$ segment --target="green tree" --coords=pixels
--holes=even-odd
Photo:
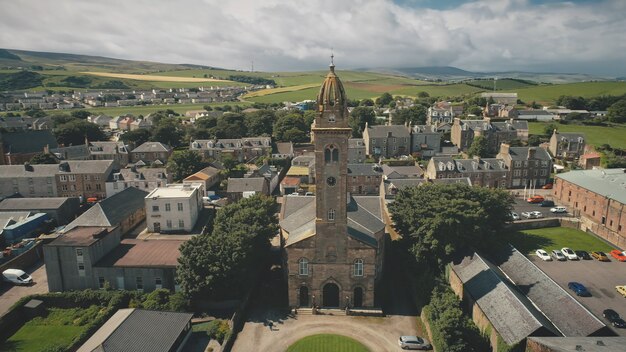
[[[472,246],[482,249],[497,242],[505,231],[504,227],[509,218],[512,202],[510,194],[503,190],[469,186],[461,184],[447,185],[426,184],[419,187],[412,187],[401,190],[389,207],[396,228],[402,237],[401,244],[414,255],[418,263],[425,264],[442,272],[445,266],[457,251]]]
[[[55,164],[57,163],[57,159],[53,154],[49,153],[40,153],[35,155],[31,158],[30,163],[31,164],[35,165],[36,164]]]
[[[468,114],[472,114],[477,116],[481,116],[482,114],[482,108],[479,106],[476,105],[466,106],[466,113]]]
[[[74,110],[76,111],[72,111],[71,114],[72,117],[85,120],[86,119],[91,115],[91,113],[85,110]]]
[[[539,146],[543,141],[540,135],[531,134],[533,135],[529,135],[528,141],[528,145],[531,146]]]
[[[202,157],[197,153],[193,151],[189,150],[183,150],[181,151],[174,151],[167,164],[167,169],[172,173],[173,177],[176,181],[179,181],[203,168]]]
[[[106,140],[106,137],[102,130],[96,125],[83,120],[73,119],[54,128],[53,131],[58,143],[68,146],[71,145],[83,145],[86,137],[89,141],[99,141]]]
[[[574,110],[583,110],[587,109],[587,102],[585,98],[578,96],[580,97],[566,96],[560,96],[555,102],[557,105],[566,107],[566,108]]]
[[[421,125],[426,123],[427,115],[427,111],[425,107],[421,105],[415,105],[406,109],[401,109],[397,111],[393,115],[393,124],[404,124],[408,122],[412,125]]]
[[[387,92],[386,92],[376,99],[376,105],[381,106],[388,106],[390,102],[394,101],[393,100],[393,98],[391,94]]]
[[[130,131],[126,132],[120,136],[120,140],[126,144],[131,144],[136,147],[150,140],[151,134],[150,130],[144,129],[136,129],[138,130]]]
[[[374,106],[374,101],[372,99],[366,98],[367,99],[362,99],[359,104],[359,106]]]
[[[273,129],[273,124],[276,118],[275,113],[271,110],[261,110],[245,114],[245,123],[248,136],[271,136]]]
[[[36,108],[30,108],[24,111],[24,115],[29,116],[35,118],[39,118],[47,116],[47,115],[42,109]]]
[[[145,301],[142,304],[143,308],[153,310],[157,310],[161,311],[165,310],[169,310],[170,291],[166,289],[156,289],[148,294]]]
[[[226,113],[218,118],[216,127],[215,128],[217,138],[240,138],[247,135],[246,125],[245,120],[245,115],[238,113]],[[229,104],[223,108],[230,107]]]
[[[277,219],[275,215],[276,204],[272,198],[258,195],[223,207],[217,214],[212,233],[196,236],[182,245],[180,250],[179,265],[177,269],[177,277],[184,294],[193,299],[203,298],[210,299],[241,298],[250,287],[254,276],[267,265],[271,247],[270,241],[278,229]]]
[[[151,140],[167,144],[173,147],[181,146],[182,142],[182,139],[185,134],[181,124],[177,118],[171,117],[167,117],[159,120],[154,129],[153,127]]]
[[[417,97],[420,98],[426,98],[430,97],[429,93],[425,91],[421,91],[417,93]]]
[[[543,130],[543,134],[547,136],[552,136],[554,130],[558,129],[556,124],[552,123],[545,125]]]
[[[361,138],[367,122],[370,126],[375,124],[376,115],[372,107],[359,106],[354,108],[350,114],[349,124],[352,129],[352,136],[355,138]]]
[[[608,108],[607,117],[610,122],[618,123],[622,123],[626,122],[626,98],[623,98],[612,105]]]
[[[308,140],[307,133],[309,129],[302,115],[297,113],[290,113],[282,116],[278,116],[273,127],[273,134],[277,141],[284,142],[291,141],[297,143],[305,142]]]
[[[478,156],[482,158],[488,156],[489,152],[489,141],[483,136],[476,136],[473,140],[468,151],[468,155],[472,157],[474,156]]]

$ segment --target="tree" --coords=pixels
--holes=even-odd
[[[193,151],[189,150],[183,150],[181,151],[174,151],[167,164],[167,169],[172,173],[173,177],[177,182],[188,176],[198,171],[203,168],[202,157],[197,153]]]
[[[120,140],[126,144],[131,144],[134,146],[138,146],[150,140],[151,134],[150,130],[144,129],[136,129],[138,130],[130,131],[126,132],[120,136]]]
[[[168,310],[169,307],[170,291],[166,289],[156,289],[148,294],[145,301],[142,304],[143,308],[153,310]]]
[[[445,185],[425,184],[419,187],[405,188],[398,193],[394,202],[389,207],[395,227],[402,237],[401,245],[406,248],[414,255],[417,262],[428,266],[441,272],[457,251],[472,246],[478,249],[485,249],[496,242],[503,233],[505,224],[509,217],[513,201],[509,193],[503,190],[469,186],[461,184]]]
[[[466,111],[468,115],[470,114],[478,116],[481,116],[483,111],[481,107],[476,105],[471,105],[466,108]]]
[[[53,131],[58,143],[68,146],[71,145],[81,145],[85,143],[85,137],[90,141],[97,141],[106,140],[106,137],[102,130],[95,124],[90,123],[84,120],[74,119],[56,127]]]
[[[478,156],[482,158],[487,157],[489,153],[489,143],[487,139],[483,136],[479,136],[474,138],[470,147],[468,150],[468,155],[472,157],[474,156]]]
[[[576,110],[586,110],[587,108],[587,102],[584,97],[562,96],[558,97],[555,102],[557,105],[564,106],[569,109]]]
[[[380,97],[376,99],[376,105],[381,106],[388,106],[390,102],[394,101],[393,100],[393,98],[391,94],[387,92],[384,92]]]
[[[152,140],[164,143],[174,147],[180,146],[182,143],[182,139],[184,135],[184,132],[180,123],[177,118],[169,117],[160,119],[157,124],[154,128],[152,132]]]
[[[91,115],[90,112],[89,112],[85,110],[76,110],[71,112],[71,116],[75,118],[82,119],[86,119]]]
[[[557,128],[556,124],[552,123],[546,125],[543,130],[543,134],[549,136],[551,136],[553,133]]]
[[[57,163],[57,159],[53,154],[49,153],[40,153],[33,156],[30,161],[30,164],[36,165],[37,164],[55,164]]]
[[[622,123],[626,122],[626,98],[622,98],[622,99],[618,101],[612,105],[608,108],[607,117],[610,122],[618,123]]]
[[[24,111],[24,115],[29,116],[34,118],[38,118],[45,117],[46,115],[46,114],[42,109],[36,108],[30,108]]]
[[[181,246],[181,254],[177,271],[177,277],[184,294],[193,299],[201,298],[208,299],[241,298],[249,288],[255,275],[267,264],[271,246],[270,241],[278,229],[277,219],[274,213],[276,204],[272,198],[261,195],[257,195],[223,207],[217,214],[212,233],[196,236]]]
[[[245,114],[245,123],[248,135],[251,136],[271,136],[272,132],[273,125],[276,118],[275,113],[271,110],[261,110]]]
[[[531,134],[533,135],[529,135],[528,141],[528,145],[531,146],[538,146],[543,142],[541,136],[539,135]]]
[[[218,117],[217,123],[215,129],[217,138],[240,138],[247,135],[245,120],[245,115],[238,113],[226,113],[219,118]],[[229,104],[223,108],[230,107]]]
[[[374,106],[374,101],[371,99],[367,98],[360,101],[359,106]]]
[[[421,91],[417,93],[417,97],[420,98],[426,98],[430,97],[429,93],[425,91]]]
[[[307,132],[309,129],[305,121],[303,116],[297,113],[290,113],[282,116],[278,116],[273,127],[273,134],[277,141],[284,142],[289,142],[300,143],[308,141]]]
[[[350,114],[349,124],[352,129],[352,137],[356,138],[360,138],[365,128],[366,123],[370,125],[374,125],[376,117],[375,113],[373,108],[363,106],[359,106],[354,108]]]
[[[393,115],[393,124],[404,124],[408,122],[412,125],[421,124],[425,124],[427,117],[427,111],[425,107],[421,105],[415,105],[406,109],[401,109],[397,111]]]

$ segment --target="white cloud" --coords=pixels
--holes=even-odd
[[[527,0],[475,1],[445,11],[397,5],[389,0],[314,0],[300,1],[256,0],[226,1],[150,1],[146,0],[70,1],[0,0],[0,47],[32,50],[91,54],[124,58],[180,63],[193,63],[231,68],[247,69],[254,58],[256,68],[266,70],[322,69],[327,63],[330,47],[334,47],[337,65],[341,67],[396,67],[453,65],[466,69],[483,71],[525,69],[580,70],[609,73],[616,68],[625,73],[621,63],[626,62],[626,42],[622,39],[626,30],[626,1],[614,0],[578,4],[568,3],[533,5]]]

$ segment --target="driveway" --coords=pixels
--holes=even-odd
[[[32,276],[34,284],[27,286],[17,286],[3,281],[0,291],[0,316],[4,315],[20,298],[33,294],[44,293],[48,293],[48,283],[44,264],[40,263],[34,267],[25,271]]]
[[[604,323],[611,327],[615,332],[621,336],[626,336],[626,329],[617,329],[610,326],[607,320],[602,317],[602,310],[609,308],[613,309],[620,314],[620,316],[626,320],[626,299],[617,292],[615,288],[616,285],[626,285],[626,263],[617,261],[611,257],[612,262],[601,262],[594,260],[566,261],[562,262],[557,261],[545,262],[534,255],[530,255],[529,259]],[[577,297],[566,285],[572,281],[580,282],[587,288],[592,295],[591,297]]]
[[[347,316],[312,315],[277,316],[270,313],[252,315],[246,323],[243,329],[238,335],[233,348],[234,352],[260,351],[269,352],[285,352],[289,346],[306,336],[323,333],[336,334],[350,337],[360,342],[372,351],[400,351],[397,341],[400,335],[419,335],[416,324],[416,316],[363,317]],[[271,332],[267,324],[270,320],[275,324]]]

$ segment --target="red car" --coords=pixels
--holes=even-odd
[[[544,189],[551,189],[553,188],[553,184],[551,183],[549,183],[545,185],[541,188]]]
[[[626,262],[626,255],[621,251],[616,249],[611,251],[610,254],[619,261],[624,262]]]
[[[527,200],[528,203],[540,203],[544,201],[545,200],[543,196],[536,195],[529,198]]]

